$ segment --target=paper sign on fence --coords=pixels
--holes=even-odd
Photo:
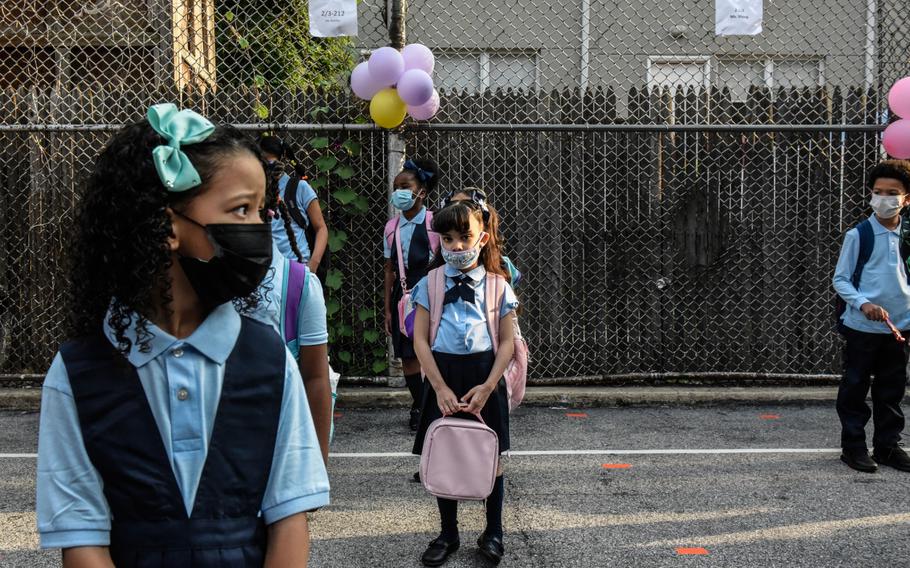
[[[757,35],[762,32],[763,10],[763,0],[716,0],[716,35],[722,36],[733,35]]]
[[[309,11],[310,34],[315,37],[328,37],[357,36],[357,5],[356,0],[309,0]]]

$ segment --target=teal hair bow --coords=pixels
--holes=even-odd
[[[172,102],[150,106],[147,113],[148,120],[154,130],[167,140],[167,145],[157,146],[153,151],[153,161],[161,181],[169,192],[182,192],[201,185],[201,178],[186,154],[181,150],[181,146],[200,142],[206,139],[216,127],[204,117],[189,109],[179,110]]]

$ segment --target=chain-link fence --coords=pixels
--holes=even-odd
[[[823,0],[764,2],[763,33],[750,37],[714,35],[714,2],[576,0],[572,3],[479,1],[447,3],[407,1],[407,41],[427,44],[438,55],[434,79],[442,94],[442,110],[430,124],[406,124],[391,141],[403,140],[408,155],[434,157],[444,170],[440,192],[472,184],[487,188],[502,216],[509,254],[524,272],[522,325],[533,349],[532,377],[640,378],[649,374],[698,373],[815,375],[835,373],[838,365],[830,280],[842,232],[864,213],[866,171],[880,156],[878,132],[886,118],[884,96],[893,80],[910,72],[910,12],[898,0]],[[167,100],[200,110],[217,121],[239,124],[251,132],[275,130],[301,150],[302,161],[318,176],[327,153],[335,152],[354,174],[319,187],[331,226],[347,239],[331,260],[344,279],[329,293],[336,348],[351,355],[339,364],[349,373],[369,372],[381,340],[381,230],[387,215],[390,135],[363,123],[367,107],[340,88],[353,64],[374,48],[388,43],[389,7],[385,1],[365,0],[359,4],[360,36],[355,39],[317,39],[307,36],[307,3],[300,0],[40,0],[13,0],[0,6],[0,375],[42,373],[61,338],[66,285],[60,262],[80,184],[113,127],[142,117],[147,105]],[[358,216],[345,213],[352,193],[360,196]],[[356,154],[339,149],[347,140],[358,143]]]

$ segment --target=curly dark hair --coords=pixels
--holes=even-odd
[[[408,173],[414,178],[418,185],[424,188],[427,193],[427,202],[430,202],[430,197],[438,186],[440,179],[443,175],[437,163],[431,159],[420,159],[412,158],[411,160],[417,167],[426,172],[434,174],[426,180],[422,180],[417,176],[418,172],[413,169],[405,167],[401,173]]]
[[[870,170],[867,177],[869,188],[872,189],[879,178],[887,178],[896,179],[902,183],[906,192],[910,193],[910,161],[906,160],[896,160],[890,159],[888,160],[883,160]]]
[[[120,351],[126,356],[134,344],[126,334],[136,313],[136,343],[142,353],[149,350],[148,316],[169,305],[172,300],[169,272],[172,262],[167,240],[173,229],[166,208],[181,211],[204,190],[222,162],[241,152],[248,152],[262,162],[258,145],[231,126],[218,126],[205,141],[181,147],[199,173],[202,185],[183,192],[169,192],[161,182],[151,158],[153,149],[167,142],[151,127],[147,119],[124,127],[111,138],[97,158],[78,205],[68,259],[70,284],[69,303],[69,333],[72,338],[100,333],[106,315]],[[248,312],[258,305],[259,291],[234,302],[241,311]]]

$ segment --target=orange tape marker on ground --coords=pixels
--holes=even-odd
[[[708,555],[709,553],[705,548],[697,547],[680,547],[676,549],[677,555]]]
[[[763,414],[759,416],[761,419],[768,420],[775,420],[780,419],[780,415],[776,414]]]
[[[631,464],[623,463],[606,463],[601,465],[603,469],[629,469],[633,466]]]
[[[571,418],[587,418],[589,414],[585,413],[566,413],[565,416]]]
[[[341,413],[334,413],[334,418],[340,418],[344,415]]]

